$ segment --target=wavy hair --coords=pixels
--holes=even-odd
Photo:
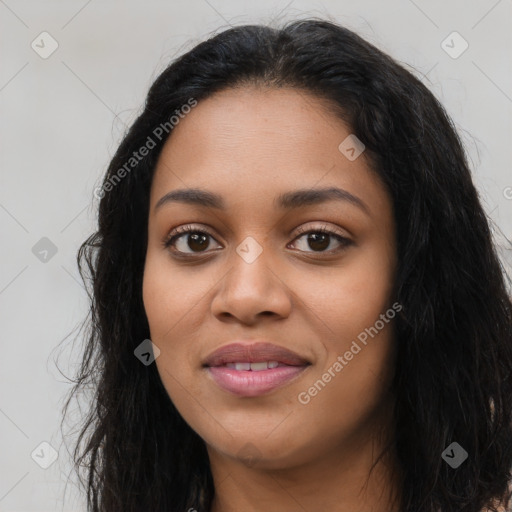
[[[73,386],[64,408],[66,413],[72,397],[89,388],[94,394],[74,447],[73,460],[86,494],[89,512],[210,511],[214,490],[205,443],[181,417],[164,388],[154,364],[144,366],[134,355],[135,348],[150,335],[142,299],[142,281],[147,241],[147,225],[150,185],[160,151],[171,131],[156,141],[155,147],[119,180],[113,180],[154,132],[192,98],[199,101],[223,89],[253,85],[294,88],[323,98],[335,107],[333,111],[365,145],[371,167],[387,186],[393,200],[397,237],[398,268],[395,286],[397,300],[404,308],[396,320],[397,365],[392,388],[395,397],[393,442],[386,448],[396,450],[403,477],[401,512],[479,512],[509,505],[512,458],[512,306],[503,269],[492,240],[490,225],[473,184],[463,145],[445,109],[423,83],[401,65],[355,33],[329,20],[310,19],[290,22],[279,28],[259,25],[238,26],[214,35],[173,61],[150,86],[144,108],[124,136],[103,179],[97,230],[81,245],[76,259],[90,298],[86,342]],[[440,455],[454,441],[466,450],[469,458],[455,470]]]

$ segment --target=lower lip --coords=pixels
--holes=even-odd
[[[265,370],[257,371],[251,371],[237,370],[222,366],[220,367],[209,367],[207,368],[214,381],[223,389],[236,395],[250,397],[258,396],[269,392],[289,382],[303,372],[308,366],[283,366]]]

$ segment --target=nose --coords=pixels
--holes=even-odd
[[[290,315],[292,308],[292,295],[288,285],[280,277],[280,273],[274,260],[269,255],[269,249],[263,251],[253,262],[246,261],[237,252],[233,253],[230,269],[222,280],[212,300],[211,309],[213,314],[222,321],[235,320],[248,325],[256,324],[263,316],[272,316],[278,319],[286,318]]]

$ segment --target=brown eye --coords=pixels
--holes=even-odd
[[[335,252],[344,248],[350,244],[351,240],[323,227],[314,229],[304,232],[294,240],[303,240],[298,249],[305,252]],[[338,247],[332,248],[333,240],[337,242]]]
[[[331,240],[331,235],[323,233],[311,233],[307,235],[307,245],[315,251],[322,251],[327,250],[330,244]]]
[[[175,252],[179,253],[188,254],[201,253],[206,251],[210,245],[210,239],[214,239],[212,235],[203,229],[195,228],[191,226],[183,226],[173,231],[164,243],[164,247],[168,248],[172,247]]]

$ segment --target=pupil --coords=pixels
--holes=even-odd
[[[208,245],[207,235],[202,234],[198,233],[191,233],[193,234],[189,234],[188,243],[189,248],[193,250],[199,250],[206,248]],[[194,247],[194,246],[197,242],[198,246]]]
[[[311,233],[313,234],[308,235],[308,243],[312,249],[317,250],[322,250],[326,249],[329,245],[328,234],[324,234],[318,233],[320,234]]]

